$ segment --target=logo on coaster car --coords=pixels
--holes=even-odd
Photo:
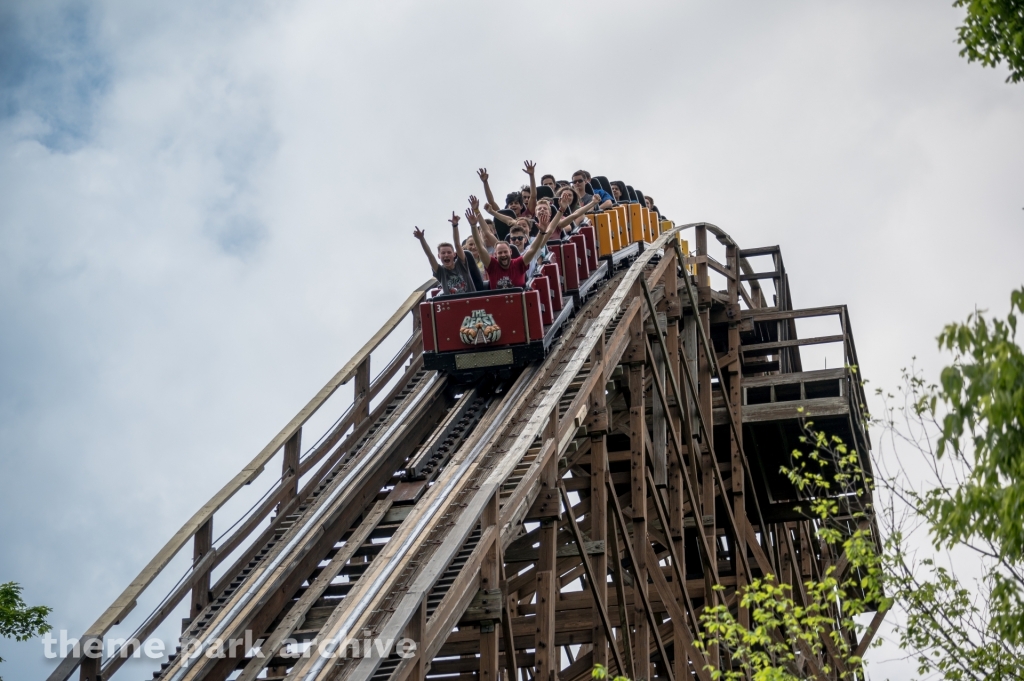
[[[461,340],[468,345],[486,344],[498,341],[501,336],[501,329],[495,322],[492,315],[482,309],[473,311],[464,318],[460,331]]]

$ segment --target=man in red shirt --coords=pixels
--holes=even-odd
[[[493,255],[488,253],[477,225],[484,221],[479,213],[479,202],[470,196],[470,204],[474,211],[478,224],[471,224],[473,238],[482,263],[487,272],[491,290],[506,288],[525,288],[529,264],[540,251],[550,236],[556,232],[563,221],[572,221],[595,206],[593,202],[569,216],[557,215],[548,225],[540,227],[540,232],[521,256],[513,258],[511,248],[507,242],[500,241],[495,245]]]

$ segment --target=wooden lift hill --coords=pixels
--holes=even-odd
[[[870,447],[856,351],[846,306],[795,309],[779,246],[742,249],[726,233],[708,222],[676,226],[666,220],[581,306],[544,358],[504,382],[466,386],[423,368],[422,338],[417,313],[434,280],[413,292],[388,321],[269,444],[183,526],[81,638],[83,643],[126,637],[144,641],[187,604],[179,647],[153,671],[153,678],[172,681],[282,679],[309,681],[584,681],[597,662],[634,679],[709,679],[708,658],[693,645],[702,609],[712,603],[736,609],[736,590],[760,575],[774,574],[800,598],[803,582],[848,563],[815,539],[816,524],[793,510],[799,496],[779,470],[798,446],[804,417],[857,449],[868,472]],[[131,642],[113,655],[62,659],[48,681],[111,679],[133,653]],[[280,460],[281,478],[240,518],[229,502]],[[804,370],[800,349],[819,344],[841,345],[842,363],[829,369]],[[165,595],[146,593],[173,559],[191,545],[191,568]],[[370,357],[411,316],[412,334],[374,376]],[[843,668],[826,646],[822,653],[797,656],[802,673],[813,679]],[[217,640],[245,639],[263,643],[233,656],[183,655],[182,648],[207,653]],[[800,338],[796,320],[831,317],[836,333]],[[324,406],[317,418],[334,423],[303,452],[303,425]],[[861,655],[878,627],[880,614],[859,640],[853,631],[840,632]],[[415,653],[370,645],[405,638],[416,642]],[[351,381],[354,398],[339,410],[335,390]],[[849,510],[851,516],[871,504],[870,489]],[[371,654],[360,657],[329,654],[355,646]],[[718,241],[721,261],[709,255],[709,234]]]

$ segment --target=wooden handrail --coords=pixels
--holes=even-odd
[[[373,337],[360,349],[262,450],[188,520],[157,553],[128,586],[88,629],[81,639],[100,638],[113,626],[120,623],[137,605],[137,599],[155,579],[173,558],[208,520],[243,487],[257,478],[262,472],[266,464],[339,387],[345,384],[354,376],[357,369],[410,312],[415,310],[427,291],[437,284],[432,277],[412,293]],[[48,677],[48,681],[65,681],[81,662],[73,656],[67,656]]]

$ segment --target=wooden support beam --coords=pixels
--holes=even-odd
[[[730,429],[729,440],[731,471],[731,489],[721,491],[726,498],[731,497],[734,522],[732,540],[738,591],[744,588],[750,583],[749,567],[747,560],[746,527],[749,523],[746,512],[745,489],[743,469],[743,452],[742,429]],[[730,418],[734,422],[742,423],[742,382],[740,361],[727,365],[724,376],[729,384],[721,388],[728,391],[727,409],[731,410]],[[729,283],[730,300],[735,302],[742,286],[739,280],[739,266],[738,247],[731,245],[726,248],[728,266],[736,276]],[[741,344],[739,324],[739,319],[727,325],[728,353],[733,356]],[[744,627],[750,627],[750,614],[748,608],[738,607],[737,620]]]
[[[361,423],[369,416],[370,400],[369,396],[370,378],[370,356],[368,355],[358,366],[355,374],[353,406],[354,404],[354,423]]]
[[[607,444],[605,434],[590,437],[591,461],[590,490],[591,497],[590,512],[590,535],[593,541],[604,541],[607,545],[607,489],[604,483],[608,470]],[[593,642],[593,662],[607,667],[609,645],[616,650],[614,654],[619,674],[624,673],[621,657],[615,648],[614,633],[609,630],[610,638],[607,644],[599,635],[606,626],[600,613],[595,613],[592,636]],[[593,574],[589,579],[596,600],[607,603],[607,585],[608,565],[607,550],[592,558]],[[600,400],[604,401],[604,391],[602,387]],[[566,514],[572,518],[573,514],[570,509]]]
[[[862,658],[866,653],[887,612],[887,609],[879,609],[872,618],[862,637],[853,653],[853,657]]]
[[[626,604],[625,581],[623,575],[618,535],[614,524],[610,521],[608,538],[611,560],[610,564],[614,580],[620,629],[624,652],[624,659],[626,666],[626,676],[631,679],[636,679],[632,640],[632,631],[630,626],[629,611]],[[609,509],[613,508],[611,499],[616,499],[614,488],[608,484]]]
[[[498,627],[503,606],[499,606],[494,618],[489,621],[480,621],[480,642],[479,681],[499,681],[499,648]],[[482,591],[496,590],[500,593],[500,573],[499,564],[502,559],[500,532],[495,531],[492,546],[488,548],[481,566],[479,586]],[[485,508],[481,521],[483,527],[496,527],[499,515],[499,497],[496,493]]]
[[[778,349],[821,344],[842,342],[846,339],[844,334],[834,334],[836,335],[819,336],[800,339],[793,339],[754,344],[745,345],[740,348],[741,352],[745,355],[757,353],[762,354],[778,354],[769,352]]]
[[[84,638],[81,644],[83,653],[80,664],[80,673],[79,677],[80,681],[103,681],[100,673],[103,654],[103,638]],[[94,649],[90,652],[89,647],[91,643]],[[66,659],[75,659],[70,654]],[[98,646],[94,642],[99,641]],[[98,647],[98,652],[94,651]]]
[[[700,631],[700,624],[691,600],[685,576],[685,569],[673,541],[667,545],[675,589],[670,589],[661,568],[650,571],[655,585],[664,582],[664,586],[658,590],[663,602],[669,607],[669,600],[676,605],[675,612],[672,616],[675,642],[675,676],[681,679],[690,674],[684,658],[688,656],[699,679],[710,679],[703,667],[707,664],[707,659],[693,644],[695,633]],[[667,512],[660,497],[656,494],[654,498],[656,511],[663,526],[665,525]],[[652,555],[650,562],[658,566],[657,556],[653,554],[653,547],[649,547]],[[679,653],[685,650],[685,657]]]
[[[673,596],[673,590],[669,585],[661,569],[650,570],[653,585],[662,602],[667,608],[674,625],[673,630],[678,644],[674,649],[675,663],[673,676],[680,679],[687,678],[694,674],[702,681],[710,681],[710,676],[704,668],[707,662],[703,655],[697,650],[693,643],[694,638],[687,625],[687,617]],[[657,556],[649,543],[646,547],[648,558],[648,562],[653,565],[657,565]],[[692,663],[692,667],[686,664],[688,658]],[[674,626],[679,622],[681,626]]]
[[[504,559],[498,561],[501,579],[502,599],[501,626],[502,630],[502,639],[505,651],[504,656],[507,675],[506,681],[518,681],[518,667],[516,657],[516,648],[512,623],[512,618],[515,614],[509,609],[510,601],[515,598],[507,592],[507,579],[504,566]],[[500,540],[497,544],[500,551],[501,547]]]
[[[189,621],[197,617],[206,608],[210,601],[211,572],[212,565],[200,571],[194,571],[191,581],[192,585],[192,592]],[[193,565],[197,566],[212,548],[213,540],[213,518],[211,517],[198,529],[193,539]]]
[[[559,651],[555,644],[555,601],[557,597],[556,586],[556,574],[550,570],[538,570],[537,575],[536,597],[538,612],[536,618],[536,634],[535,643],[536,649],[535,678],[544,681],[557,681],[557,675],[560,665],[560,656]]]
[[[648,542],[646,526],[647,489],[645,472],[646,464],[644,443],[648,436],[645,414],[644,385],[644,364],[632,364],[629,368],[631,469],[631,500],[633,527],[633,545],[631,553],[636,556],[637,562],[633,563],[634,589],[646,597],[647,585],[646,552],[642,549]],[[637,651],[647,651],[650,645],[651,629],[644,612],[644,606],[642,597],[634,603],[634,621],[635,631],[634,646]],[[636,660],[636,677],[640,679],[651,679],[650,656],[638,654]],[[629,543],[629,537],[624,530],[623,537],[625,542]]]
[[[593,641],[596,646],[602,637],[610,646],[618,671],[623,669],[622,659],[617,648],[611,623],[607,611],[605,597],[602,591],[606,592],[606,573],[602,574],[596,572],[587,553],[583,548],[583,537],[571,508],[571,504],[567,491],[564,486],[560,485],[560,489],[567,511],[567,521],[579,549],[582,561],[595,603],[595,610],[601,622],[601,630],[600,635],[594,634]],[[598,588],[599,583],[604,589]]]
[[[648,632],[653,638],[664,665],[664,670],[668,681],[674,681],[674,676],[670,659],[664,646],[659,627],[660,623],[655,617],[655,613],[647,594],[647,572],[643,573],[642,583],[637,570],[634,574],[634,592],[641,606],[638,615],[643,616],[645,622],[649,627]],[[641,564],[637,556],[630,545],[628,530],[617,498],[611,489],[611,509],[614,521],[622,535],[627,558],[634,567]],[[641,648],[637,645],[637,658],[645,657],[645,653],[650,650],[650,638],[645,648]],[[642,564],[646,566],[647,540],[645,535],[644,546],[645,559]],[[637,678],[651,679],[650,675],[639,677],[639,665],[637,665],[638,673]],[[647,655],[646,666],[650,670],[650,659]],[[634,519],[634,538],[638,535]],[[608,485],[611,486],[611,481],[606,479]]]
[[[557,674],[560,667],[560,653],[555,643],[558,572],[557,573],[558,524],[557,519],[560,515],[560,504],[557,486],[558,474],[558,458],[550,455],[548,462],[542,465],[541,490],[538,500],[546,499],[544,506],[546,510],[542,517],[539,535],[540,542],[536,576],[537,627],[536,632],[536,679],[543,681],[557,681]],[[544,438],[557,442],[559,412],[557,406],[551,411],[543,433]]]
[[[430,667],[430,661],[427,657],[423,645],[427,630],[426,625],[427,618],[426,613],[426,600],[424,599],[414,614],[406,630],[408,635],[417,645],[410,672],[408,677],[409,681],[425,681],[427,673]]]
[[[281,502],[278,508],[278,512],[298,494],[299,468],[299,463],[301,451],[302,433],[301,427],[285,442],[282,464],[282,485]]]

